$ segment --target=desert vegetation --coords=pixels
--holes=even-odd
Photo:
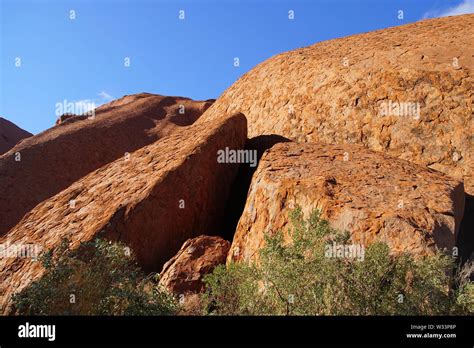
[[[17,314],[30,315],[167,315],[176,313],[178,309],[177,303],[172,295],[160,288],[157,284],[157,274],[145,275],[136,263],[134,256],[130,249],[121,243],[112,243],[100,239],[82,244],[77,250],[69,250],[69,240],[63,239],[59,247],[43,254],[38,261],[42,262],[46,272],[40,280],[35,282],[14,297],[14,303]]]
[[[265,236],[265,244],[256,263],[236,262],[220,265],[204,278],[205,288],[194,305],[193,314],[212,315],[421,315],[472,314],[474,310],[474,285],[469,279],[473,265],[468,262],[461,269],[454,258],[440,251],[433,255],[415,258],[409,254],[391,255],[387,244],[379,242],[372,244],[366,248],[362,259],[328,256],[328,245],[343,245],[350,243],[349,234],[335,230],[315,210],[308,219],[304,218],[300,208],[296,208],[291,214],[292,229]],[[18,314],[49,315],[158,315],[184,314],[179,299],[158,284],[159,274],[146,275],[138,266],[130,249],[121,243],[113,243],[98,239],[93,242],[84,243],[76,250],[69,250],[67,240],[63,240],[59,247],[42,255],[40,259],[47,271],[42,278],[14,296],[14,306]]]
[[[349,243],[349,235],[332,229],[325,220],[321,219],[318,211],[314,211],[310,218],[305,221],[299,208],[291,213],[293,228],[289,233],[293,242],[285,244],[283,232],[266,237],[266,246],[260,251],[260,261],[256,264],[234,263],[218,266],[211,275],[206,276],[207,290],[204,296],[209,313],[227,315],[432,315],[472,313],[474,309],[474,286],[469,280],[469,263],[459,270],[454,259],[438,250],[435,255],[415,258],[409,254],[391,255],[388,245],[380,242],[367,246],[363,260],[333,257],[327,257],[326,247],[334,242],[342,244]]]

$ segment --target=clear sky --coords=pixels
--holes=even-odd
[[[472,11],[474,0],[252,0],[196,0],[182,1],[160,0],[28,0],[0,0],[0,116],[35,134],[52,126],[56,118],[56,105],[64,101],[76,103],[93,102],[97,105],[130,94],[142,92],[184,96],[196,99],[216,98],[239,77],[257,64],[278,53],[330,39],[413,22],[426,18]],[[240,62],[240,67],[233,66],[236,56]],[[289,11],[294,11],[294,19],[289,19]],[[184,10],[184,19],[180,19],[180,10]],[[403,10],[403,19],[399,19],[399,10]],[[131,66],[125,66],[127,56]]]

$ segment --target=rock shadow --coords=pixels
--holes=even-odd
[[[474,254],[473,256],[474,248],[474,196],[470,195],[466,193],[465,202],[465,208],[463,217],[458,234],[457,243],[456,245],[458,248],[460,260],[462,264],[466,262],[472,255],[472,259],[474,259]]]
[[[245,150],[257,151],[257,164],[255,167],[251,167],[249,163],[240,164],[238,172],[233,184],[229,198],[226,204],[226,208],[225,219],[223,223],[221,236],[227,240],[232,241],[238,222],[243,212],[246,203],[248,191],[251,183],[252,177],[258,166],[260,159],[265,151],[277,143],[290,142],[291,140],[279,135],[274,134],[270,135],[261,135],[247,140],[245,146]]]

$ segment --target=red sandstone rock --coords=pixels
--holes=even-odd
[[[36,206],[6,235],[0,238],[0,244],[7,243],[18,245],[35,244],[46,250],[57,246],[63,237],[71,240],[71,248],[76,248],[82,242],[101,237],[122,241],[133,249],[139,262],[146,270],[157,271],[175,254],[186,240],[201,234],[217,234],[223,219],[225,202],[237,170],[237,164],[217,163],[217,151],[224,148],[241,149],[245,145],[247,127],[245,116],[238,114],[233,117],[216,122],[206,123],[175,130],[173,134],[131,153],[129,160],[121,158],[89,174],[58,194]],[[42,276],[44,270],[40,263],[27,258],[0,258],[0,312],[8,313],[11,295]]]
[[[277,134],[298,142],[357,143],[377,151],[383,151],[393,156],[432,168],[464,181],[467,193],[474,194],[474,119],[473,115],[474,91],[474,14],[434,19],[323,42],[277,55],[260,64],[247,73],[222,94],[208,111],[202,121],[237,112],[245,113],[249,124],[249,138],[264,134]],[[409,112],[397,113],[397,106],[409,107],[411,103],[419,106],[419,118]],[[390,107],[390,113],[384,116],[382,111]]]
[[[203,277],[207,274],[211,273],[216,266],[225,263],[228,251],[230,247],[230,243],[218,236],[199,236],[192,239],[188,239],[183,245],[176,255],[165,264],[160,274],[160,285],[162,285],[174,294],[183,295],[189,293],[200,293],[204,288]]]
[[[463,183],[435,170],[428,169],[357,145],[338,145],[279,143],[265,152],[253,177],[246,204],[229,252],[228,261],[235,260],[253,261],[258,259],[258,252],[264,244],[264,234],[281,230],[285,232],[292,227],[287,214],[297,206],[301,207],[307,218],[313,209],[319,209],[326,220],[336,229],[350,232],[353,243],[367,245],[377,240],[386,241],[393,253],[408,252],[418,255],[430,253],[434,246],[451,249],[455,246],[456,237],[464,207]]]
[[[170,97],[148,94],[140,94],[126,97],[101,106],[95,110],[95,119],[82,116],[76,116],[57,126],[24,140],[11,151],[0,157],[0,191],[2,195],[0,202],[0,236],[4,234],[17,223],[29,211],[39,203],[51,197],[94,170],[106,164],[172,133],[175,129],[192,124],[211,104],[206,101],[195,101],[180,97]],[[79,122],[69,122],[77,119],[83,119]],[[17,161],[18,152],[21,160]]]
[[[17,143],[23,139],[30,137],[32,134],[20,128],[11,122],[1,117],[0,118],[0,156],[14,147]]]

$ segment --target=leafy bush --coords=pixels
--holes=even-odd
[[[288,232],[293,242],[289,244],[284,242],[284,234],[280,232],[266,238],[265,247],[261,250],[258,262],[253,264],[233,263],[227,266],[219,266],[205,280],[207,289],[204,298],[208,313],[224,315],[430,315],[472,312],[474,299],[472,283],[464,280],[458,287],[457,291],[453,290],[453,278],[454,260],[438,251],[435,255],[415,259],[407,254],[395,256],[390,255],[388,246],[383,243],[375,243],[365,248],[365,254],[362,260],[347,258],[327,257],[327,246],[333,243],[344,244],[349,242],[349,234],[333,230],[317,211],[313,212],[308,220],[304,220],[301,211],[298,207],[291,215],[293,229]]]
[[[69,242],[65,239],[56,250],[50,250],[39,258],[46,270],[42,278],[15,295],[13,299],[17,314],[34,315],[167,315],[176,313],[178,308],[173,297],[165,291],[158,287],[155,275],[145,276],[136,263],[130,249],[119,243],[112,243],[99,239],[83,244],[77,249],[72,251],[68,248]]]

